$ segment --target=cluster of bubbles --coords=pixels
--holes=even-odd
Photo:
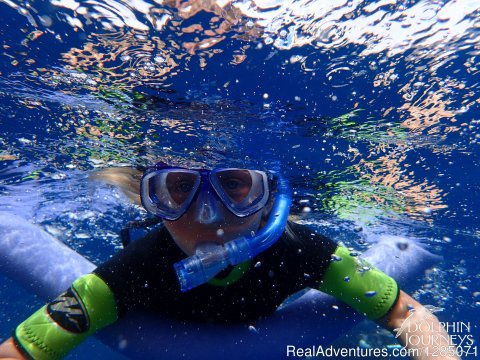
[[[165,1],[160,4],[149,1],[107,1],[103,2],[52,0],[48,7],[39,2],[7,2],[2,5],[11,7],[26,19],[25,36],[20,46],[5,38],[3,55],[15,69],[22,67],[24,72],[0,77],[1,93],[17,96],[23,106],[34,109],[57,109],[58,119],[50,120],[46,128],[53,136],[69,139],[53,149],[28,134],[14,139],[4,138],[5,147],[0,156],[4,160],[18,159],[35,145],[35,151],[49,154],[63,154],[73,159],[66,166],[79,169],[150,161],[160,156],[195,156],[201,161],[221,161],[232,156],[231,149],[242,148],[237,132],[259,131],[259,127],[241,123],[238,116],[230,116],[235,126],[228,127],[228,117],[214,115],[235,104],[220,100],[215,103],[189,101],[182,104],[168,100],[168,96],[155,98],[135,89],[146,87],[168,95],[176,76],[195,68],[204,69],[223,53],[228,53],[230,67],[244,66],[246,58],[259,49],[272,49],[266,60],[279,52],[289,53],[282,68],[297,68],[314,79],[321,78],[330,92],[327,100],[338,103],[349,87],[348,113],[339,117],[301,116],[291,118],[276,105],[272,92],[259,92],[263,113],[281,117],[268,131],[283,140],[295,132],[316,139],[310,148],[291,144],[286,162],[295,174],[300,168],[315,184],[303,192],[312,195],[312,204],[303,207],[303,213],[325,209],[344,219],[368,221],[379,216],[408,215],[415,219],[428,219],[445,209],[446,190],[426,177],[418,176],[408,169],[412,160],[425,172],[431,167],[428,160],[413,151],[424,150],[441,158],[450,158],[478,141],[477,122],[464,116],[478,107],[474,84],[461,74],[466,73],[472,78],[478,73],[475,49],[479,35],[475,30],[475,19],[480,7],[473,1],[466,1],[460,8],[455,1],[413,3],[342,1],[326,3],[314,1]],[[53,44],[59,55],[47,67],[34,49]],[[392,100],[374,113],[361,110],[393,94]],[[312,150],[323,161],[299,160],[297,154]],[[321,103],[304,103],[301,96],[293,94],[294,104],[307,106],[315,112]],[[374,89],[372,94],[363,93],[356,86],[366,79]],[[457,64],[459,51],[467,57],[463,64]],[[45,160],[60,164],[65,158],[54,159],[49,155]],[[222,85],[228,89],[238,82],[232,80]],[[287,120],[287,127],[280,126],[282,113]],[[149,108],[161,109],[161,115],[149,112]],[[456,66],[463,71],[448,72]]]

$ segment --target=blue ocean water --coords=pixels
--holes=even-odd
[[[421,302],[442,307],[441,320],[471,321],[476,342],[480,337],[478,322],[480,303],[480,276],[478,244],[480,235],[479,130],[479,6],[474,0],[405,2],[345,1],[229,1],[144,2],[126,1],[0,1],[0,44],[0,210],[14,213],[36,223],[97,264],[121,248],[118,233],[129,220],[146,216],[114,189],[89,186],[87,175],[98,168],[145,165],[161,159],[178,162],[280,168],[294,186],[297,215],[339,241],[364,250],[372,234],[385,233],[420,239],[430,251],[445,259],[409,290]],[[1,304],[0,339],[6,338],[16,324],[41,305],[40,301],[7,277],[0,277]],[[98,357],[123,359],[119,354],[92,339],[71,355],[72,359],[87,359],[94,350]],[[379,341],[368,328],[357,334],[356,341]]]

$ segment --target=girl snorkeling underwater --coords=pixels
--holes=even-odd
[[[414,345],[406,340],[409,335],[427,336],[433,331],[444,343],[435,345],[449,346],[448,336],[434,315],[399,288],[395,280],[370,265],[367,271],[359,271],[359,260],[347,249],[299,224],[287,221],[291,201],[287,182],[275,174],[260,170],[232,168],[192,169],[159,163],[140,171],[125,168],[101,172],[97,175],[118,185],[136,202],[140,202],[148,212],[160,219],[163,225],[131,243],[92,272],[75,280],[69,289],[17,326],[13,336],[0,345],[0,359],[37,359],[42,360],[63,358],[86,337],[137,309],[155,312],[181,321],[222,324],[244,323],[270,316],[287,297],[307,287],[318,289],[334,296],[370,319],[390,330],[401,328],[409,330],[397,333],[399,341],[408,348],[415,359],[428,359],[432,353],[421,344]],[[430,327],[415,326],[427,319]],[[440,359],[458,359],[453,353]]]

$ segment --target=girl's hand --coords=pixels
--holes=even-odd
[[[425,360],[429,359],[444,360],[453,360],[459,359],[455,352],[456,346],[450,342],[450,337],[438,320],[431,312],[403,291],[400,291],[399,297],[395,305],[387,316],[379,321],[381,325],[393,331],[398,339],[408,350],[411,358],[417,360]],[[415,344],[411,340],[415,335]]]
[[[0,344],[0,360],[27,360],[27,358],[22,355],[15,345],[12,338],[7,339],[4,343]]]

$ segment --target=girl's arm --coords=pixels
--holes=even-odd
[[[414,299],[404,292],[400,291],[397,301],[389,313],[377,322],[390,330],[395,332],[398,340],[408,349],[411,358],[417,360],[437,359],[441,360],[460,359],[456,355],[455,350],[455,346],[450,342],[448,334],[434,315],[427,309]]]
[[[411,351],[409,355],[412,359],[419,360],[433,359],[442,360],[458,359],[455,353],[455,347],[451,344],[447,333],[442,327],[437,318],[423,306],[397,287],[396,281],[358,257],[353,257],[348,249],[338,246],[332,256],[332,260],[324,274],[319,289],[343,301],[360,313],[390,330],[394,330],[399,341]],[[425,345],[416,337],[424,338]],[[412,335],[416,336],[410,341]]]
[[[118,317],[116,304],[114,296],[107,284],[96,274],[87,274],[75,280],[69,289],[55,299],[38,310],[16,328],[13,337],[0,346],[0,357],[17,359],[32,358],[39,360],[47,360],[63,358],[86,338],[98,330],[116,321]]]
[[[0,344],[0,359],[3,360],[28,360],[22,354],[16,347],[14,344],[13,338],[8,338],[4,343]]]

